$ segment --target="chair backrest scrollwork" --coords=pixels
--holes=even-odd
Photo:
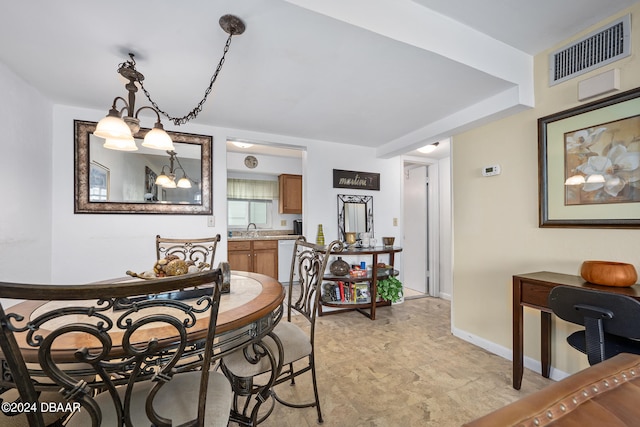
[[[156,393],[178,373],[195,368],[201,369],[199,413],[193,415],[194,419],[204,417],[207,382],[211,360],[222,282],[229,279],[228,263],[221,263],[219,268],[198,273],[161,279],[112,283],[104,282],[81,285],[35,285],[12,283],[0,283],[0,298],[39,301],[44,302],[26,317],[19,311],[26,305],[20,304],[6,308],[0,303],[0,344],[2,364],[7,370],[1,373],[0,386],[17,388],[23,402],[38,402],[39,391],[59,390],[69,402],[79,404],[91,417],[93,425],[100,425],[102,414],[95,400],[98,390],[109,393],[119,419],[128,419],[129,412],[146,408],[130,408],[130,394],[136,381],[152,380],[147,399],[147,416],[155,425],[164,425],[151,404]],[[190,300],[174,300],[166,297],[172,292],[194,286],[211,291],[198,298]],[[27,416],[31,426],[43,426],[41,407]]]
[[[156,236],[156,255],[158,260],[164,258],[168,255],[174,255],[183,260],[193,262],[197,267],[201,263],[207,263],[210,269],[213,265],[217,244],[221,238],[220,234],[215,235],[217,236],[212,237],[192,239],[172,238],[164,238],[159,235]]]
[[[333,241],[326,246],[320,246],[306,241],[306,237],[302,236],[296,240],[293,251],[289,282],[288,301],[288,320],[291,321],[292,309],[303,315],[314,325],[318,306],[322,291],[321,286],[329,257],[329,253],[335,253],[343,250],[343,244],[339,241]]]

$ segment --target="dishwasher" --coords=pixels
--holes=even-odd
[[[295,240],[286,239],[284,240],[279,240],[278,245],[278,280],[285,285],[288,285],[289,278],[291,266],[291,263],[295,241]]]

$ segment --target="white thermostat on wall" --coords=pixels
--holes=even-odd
[[[499,164],[495,164],[495,165],[486,166],[482,168],[482,175],[486,177],[491,176],[499,175],[501,172],[501,168]]]

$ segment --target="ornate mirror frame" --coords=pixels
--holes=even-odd
[[[338,216],[339,238],[344,241],[346,240],[345,231],[345,204],[365,204],[365,216],[366,232],[370,232],[373,237],[373,196],[337,194],[338,208]]]
[[[165,203],[159,202],[145,203],[111,202],[89,201],[90,141],[90,136],[95,129],[97,122],[74,120],[74,127],[74,213],[79,214],[89,213],[102,214],[108,213],[133,214],[172,214],[195,215],[212,215],[212,137],[207,135],[201,135],[167,131],[173,141],[179,143],[195,144],[201,146],[201,202],[192,204],[180,203]],[[151,129],[141,128],[136,135],[136,139],[141,138]]]

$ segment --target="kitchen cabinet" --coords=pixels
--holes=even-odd
[[[279,213],[284,214],[302,214],[302,175],[282,174],[278,176],[279,188]]]
[[[258,273],[266,275],[273,278],[278,279],[278,240],[244,240],[242,241],[228,241],[228,259],[231,269]]]

